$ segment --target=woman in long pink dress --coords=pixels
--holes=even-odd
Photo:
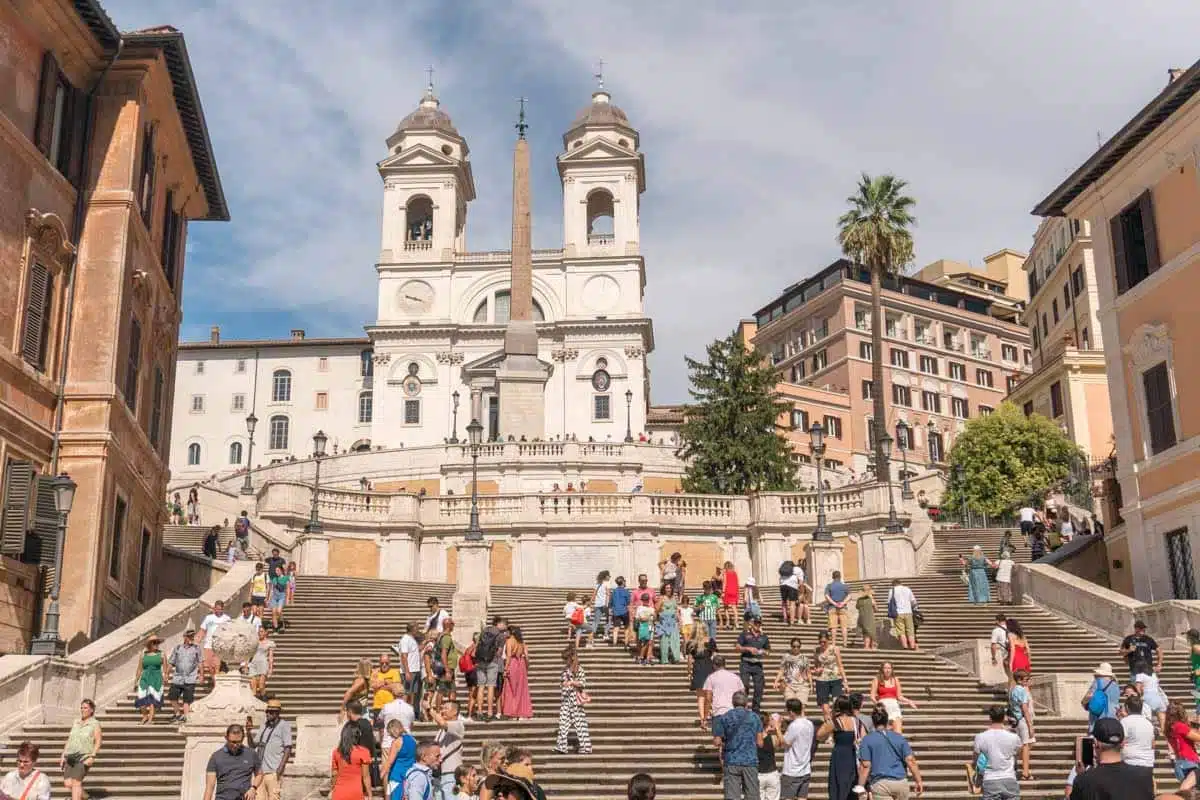
[[[523,719],[533,717],[533,710],[528,681],[528,653],[520,627],[515,627],[510,630],[506,646],[506,662],[503,688],[500,701],[502,715],[511,718]]]

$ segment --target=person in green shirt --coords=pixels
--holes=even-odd
[[[715,642],[717,630],[717,617],[720,604],[720,599],[713,589],[711,582],[705,581],[702,586],[702,593],[696,601],[696,606],[698,618],[706,627],[709,639]]]

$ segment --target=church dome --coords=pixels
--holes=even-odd
[[[416,109],[401,120],[396,130],[397,134],[408,131],[431,130],[438,131],[456,138],[461,138],[449,115],[440,108],[440,103],[430,87],[426,92],[419,105]]]
[[[611,95],[602,89],[593,93],[591,103],[578,114],[568,129],[569,133],[583,127],[612,126],[623,128],[630,131],[634,130],[623,110],[611,102]]]

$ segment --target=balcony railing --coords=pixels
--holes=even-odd
[[[410,240],[404,242],[404,251],[423,251],[432,249],[432,240]]]
[[[608,233],[603,233],[599,234],[588,234],[587,238],[588,244],[593,245],[606,246],[614,244],[615,240],[614,234]]]

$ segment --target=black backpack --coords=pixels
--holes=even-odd
[[[494,627],[490,627],[484,631],[476,648],[475,657],[477,665],[481,665],[491,663],[495,657],[500,636],[500,631]]]
[[[786,560],[779,566],[779,575],[785,578],[790,577],[794,574],[795,568],[795,563],[791,560]]]

